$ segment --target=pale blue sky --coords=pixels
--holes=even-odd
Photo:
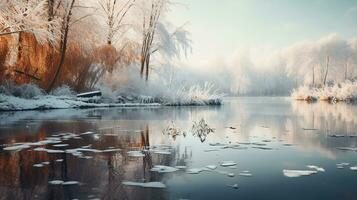
[[[275,48],[283,48],[304,40],[316,40],[331,33],[337,33],[342,37],[348,38],[357,36],[357,0],[176,0],[176,2],[184,4],[185,6],[175,5],[168,17],[173,20],[175,24],[179,25],[189,21],[187,28],[192,34],[193,46],[193,54],[188,58],[188,63],[194,63],[200,60],[210,58],[214,56],[224,56],[231,53],[240,48],[244,48],[262,46],[269,46]]]

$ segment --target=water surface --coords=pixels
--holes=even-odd
[[[0,194],[0,199],[193,199],[357,199],[357,171],[353,171],[349,167],[357,165],[357,151],[340,149],[340,147],[357,148],[357,106],[343,103],[335,104],[319,103],[311,104],[293,101],[287,98],[227,98],[222,106],[202,107],[120,108],[101,109],[37,111],[0,113]],[[324,168],[325,172],[294,178],[285,177],[282,170],[308,170],[307,165],[314,165]],[[3,150],[17,143],[26,143],[50,140],[56,138],[62,138],[59,143],[34,146],[16,150]],[[214,132],[204,136],[193,135],[191,130],[192,124],[203,119]],[[34,151],[38,147],[65,151],[69,149],[82,148],[101,150],[101,152],[83,152],[80,156],[69,153],[51,153],[44,151]],[[147,182],[161,182],[167,186],[163,189],[146,188],[123,185],[122,181]],[[179,166],[187,167],[171,173],[160,173],[150,171],[154,165]],[[208,165],[216,165],[218,169],[192,174],[186,172],[193,168],[202,168]],[[179,135],[171,135],[162,130],[172,125],[181,131]],[[67,185],[56,185],[48,183],[53,180],[74,181],[79,183]],[[219,166],[225,161],[234,161],[238,165],[231,167]],[[143,157],[130,156],[130,151],[142,152]],[[337,169],[337,163],[351,163],[341,169]],[[242,176],[238,174],[248,170],[252,176]],[[62,140],[64,136],[73,134],[66,140]],[[41,168],[33,166],[45,162]],[[155,146],[159,151],[152,151]],[[230,187],[235,184],[239,188]]]

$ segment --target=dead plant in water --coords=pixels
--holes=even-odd
[[[203,118],[198,122],[193,122],[192,128],[191,129],[193,136],[197,135],[200,138],[201,142],[204,142],[209,134],[214,132],[215,131],[214,129],[209,127],[209,126],[205,121]]]
[[[186,137],[186,132],[181,130],[180,128],[176,127],[176,126],[172,120],[168,125],[163,131],[164,136],[165,135],[168,135],[172,137],[175,140],[177,136],[182,135],[185,137]]]

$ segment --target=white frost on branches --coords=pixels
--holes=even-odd
[[[49,21],[47,15],[47,9],[46,11],[47,1],[43,0],[18,1],[20,0],[13,1],[9,1],[1,0],[0,5],[0,36],[15,33],[24,32],[28,32],[33,34],[39,42],[49,41],[54,43],[59,34],[55,29],[52,30],[47,27],[58,26],[59,22],[58,20],[53,20]]]

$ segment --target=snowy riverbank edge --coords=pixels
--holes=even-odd
[[[144,102],[135,102],[113,103],[98,103],[89,98],[81,98],[62,96],[55,96],[49,95],[39,96],[29,99],[22,98],[0,94],[0,111],[16,111],[39,110],[62,109],[71,109],[76,108],[80,109],[89,108],[94,108],[117,107],[149,107],[172,106],[193,106],[216,105],[221,105],[221,99],[210,99],[212,100],[186,102],[185,104],[181,103],[168,103]]]
[[[319,88],[306,86],[303,86],[296,89],[291,93],[291,97],[296,100],[302,100],[311,102],[316,101],[325,101],[332,102],[332,103],[341,101],[344,102],[357,102],[357,81],[351,82],[352,81],[347,81],[339,84],[335,84],[331,86],[327,86]]]

